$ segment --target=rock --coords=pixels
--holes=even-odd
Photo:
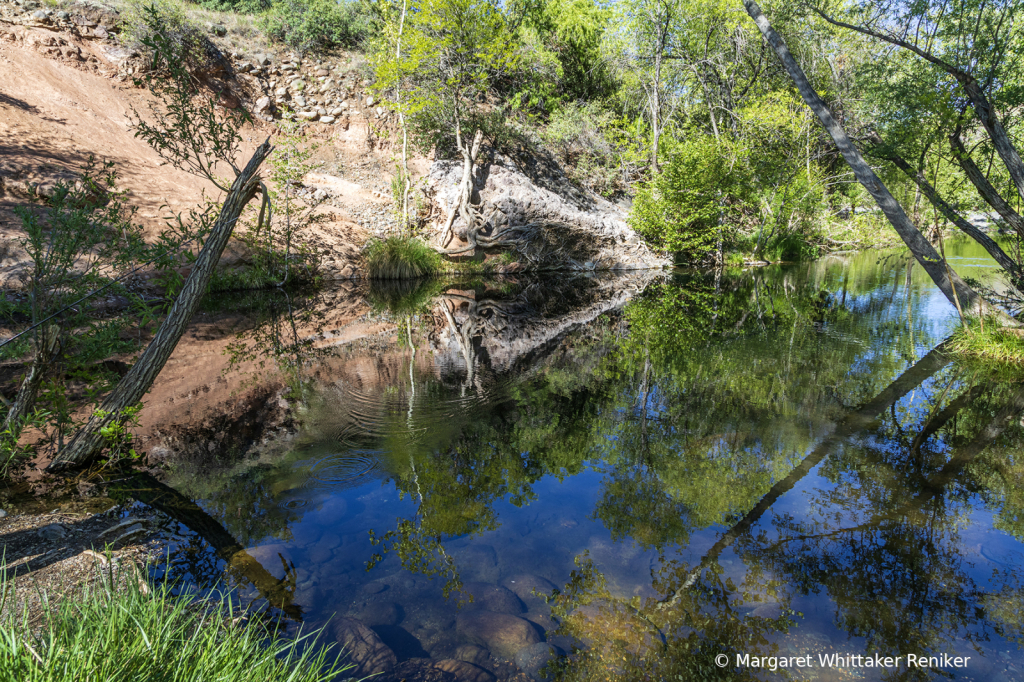
[[[105,39],[110,35],[104,26],[98,26],[92,30],[92,36],[93,36],[99,39]]]
[[[8,512],[4,510],[0,509],[0,518],[5,518],[8,514]]]
[[[330,72],[328,69],[324,68],[321,68],[317,69],[316,74],[319,77],[324,77],[329,76]]]
[[[275,95],[278,97],[287,97],[289,93],[287,87],[280,87],[275,90]]]
[[[377,107],[375,110],[376,115],[379,117],[383,115],[385,111],[382,107]]]
[[[485,582],[497,582],[497,577],[499,573],[497,566],[497,556],[493,546],[481,544],[473,544],[465,547],[452,549],[451,553],[454,558],[463,578],[470,580],[477,580]]]
[[[31,16],[34,19],[45,22],[49,21],[49,18],[46,12],[42,10],[38,10],[33,12]]]
[[[327,110],[321,107],[317,109],[317,111],[318,115],[322,117],[327,116],[328,113]]]
[[[466,582],[463,587],[463,593],[473,597],[473,601],[465,605],[465,610],[483,610],[517,615],[527,610],[522,602],[511,590],[496,585],[480,582]]]
[[[285,545],[279,543],[275,543],[246,549],[246,553],[258,562],[269,572],[276,578],[281,579],[285,578],[285,572],[282,560],[290,566],[293,564],[293,550]]]
[[[372,107],[375,101],[373,97],[371,96],[370,96],[366,98],[365,103],[366,107]]]
[[[345,673],[357,678],[388,671],[397,666],[397,658],[392,650],[385,645],[376,633],[358,621],[348,618],[339,618],[331,628],[336,640],[343,649],[343,658],[356,666]]]
[[[362,609],[357,617],[359,621],[371,628],[386,625],[396,625],[402,620],[403,614],[400,606],[392,602],[384,602],[376,601],[370,603]]]
[[[365,584],[359,589],[365,594],[377,594],[386,590],[389,586],[379,581],[372,581]]]
[[[324,547],[318,544],[308,551],[308,558],[310,562],[316,565],[320,565],[328,562],[332,559],[334,554],[333,550]]]
[[[269,97],[262,97],[257,99],[254,106],[254,111],[257,113],[263,113],[271,108],[271,101]]]
[[[299,92],[303,91],[305,89],[305,85],[304,81],[300,80],[296,80],[291,83],[289,87],[293,90]]]
[[[541,671],[550,660],[566,655],[564,651],[559,648],[547,643],[541,642],[521,649],[515,656],[515,662],[517,666],[535,680],[551,679],[551,675],[542,675]]]
[[[433,663],[433,666],[438,669],[454,675],[458,682],[495,682],[496,678],[492,673],[474,664],[461,660],[445,659]]]
[[[334,116],[326,115],[328,116],[321,116],[319,120],[321,123],[328,124],[332,124],[336,120]]]
[[[414,658],[402,662],[385,676],[372,678],[373,682],[458,682],[456,678],[451,674],[435,667],[434,662],[428,658]]]
[[[511,660],[519,650],[541,641],[540,637],[533,625],[524,619],[509,614],[486,611],[463,612],[458,616],[456,626],[457,633],[468,640],[484,645],[496,655]]]
[[[534,591],[539,595],[550,595],[556,586],[545,578],[532,574],[523,573],[514,575],[502,581],[502,585],[508,588],[527,604],[540,604],[545,603],[543,597],[534,595]]]
[[[491,657],[490,652],[479,646],[472,644],[462,644],[455,649],[453,653],[453,658],[463,661],[471,663],[478,666],[483,666],[489,662]]]
[[[297,117],[304,120],[308,120],[312,121],[318,119],[318,114],[313,111],[303,111],[296,114]]]
[[[57,18],[62,21],[67,21],[70,17],[69,13],[65,11],[60,11],[56,13]]]
[[[336,107],[329,111],[330,116],[336,117],[344,113],[345,109],[344,107]]]
[[[307,101],[301,95],[297,95],[294,99],[294,104],[298,107],[303,108],[307,106]]]
[[[37,534],[44,539],[50,541],[54,541],[65,537],[66,533],[64,528],[59,524],[50,524],[41,528],[37,532]]]
[[[227,28],[222,24],[214,24],[210,26],[210,30],[213,35],[219,37],[225,36],[227,32]]]
[[[260,53],[253,55],[254,62],[258,65],[265,66],[271,64],[271,59],[269,55]]]

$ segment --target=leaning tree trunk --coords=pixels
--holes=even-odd
[[[259,168],[272,149],[268,138],[257,150],[232,185],[209,237],[199,255],[192,271],[154,338],[138,360],[102,404],[98,410],[78,432],[46,469],[51,472],[89,464],[98,454],[104,442],[100,430],[120,418],[124,410],[138,403],[149,389],[179,341],[198,306],[236,223],[246,204],[254,197],[260,186]]]
[[[890,154],[885,157],[891,161],[915,182],[920,190],[929,200],[937,210],[962,231],[980,244],[1009,276],[1014,286],[1020,289],[1022,284],[1021,270],[1019,264],[1006,254],[998,244],[982,230],[969,222],[960,215],[939,195],[935,189],[920,172],[916,171],[899,154]]]
[[[959,127],[949,138],[954,157],[981,196],[1020,237],[1024,238],[1024,219],[1004,199],[969,155],[960,137]]]
[[[747,12],[778,56],[806,103],[817,116],[859,181],[872,196],[920,265],[928,274],[951,303],[967,311],[979,310],[984,314],[993,315],[1010,320],[1004,314],[989,305],[950,268],[909,218],[903,209],[870,167],[809,81],[789,51],[783,38],[773,29],[755,0],[742,0]]]
[[[59,348],[59,328],[55,325],[49,325],[42,328],[37,339],[37,345],[33,361],[20,386],[14,402],[11,406],[4,420],[3,430],[15,435],[19,434],[25,419],[32,411],[39,390],[47,370],[53,362]]]

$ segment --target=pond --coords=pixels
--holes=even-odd
[[[345,645],[362,675],[384,671],[380,679],[508,680],[901,679],[1017,680],[1022,676],[1024,532],[1024,390],[1012,380],[949,359],[940,345],[957,323],[957,312],[903,252],[865,252],[759,269],[419,283],[336,291],[315,300],[220,301],[243,320],[226,332],[195,331],[177,352],[178,367],[188,367],[201,339],[215,339],[235,388],[206,430],[173,426],[185,411],[195,417],[210,370],[168,378],[191,402],[161,408],[171,487],[191,499],[238,544],[228,551],[207,533],[172,548],[170,574],[208,586],[220,580],[253,604],[280,607],[290,628],[327,626],[327,639]],[[984,253],[962,242],[946,246],[959,273],[995,286],[994,269]]]

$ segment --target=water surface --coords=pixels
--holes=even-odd
[[[956,311],[904,254],[869,252],[756,270],[419,284],[343,294],[346,304],[370,309],[347,327],[330,327],[333,302],[279,302],[233,342],[235,356],[266,360],[247,386],[276,385],[294,426],[204,458],[170,459],[172,486],[198,502],[279,584],[274,596],[246,567],[229,567],[200,542],[175,554],[177,572],[207,583],[228,572],[246,599],[288,603],[288,618],[307,627],[355,620],[371,628],[408,672],[438,661],[464,660],[507,680],[535,673],[542,641],[559,648],[545,673],[566,680],[845,679],[1020,679],[1024,510],[1020,384],[945,357],[940,344],[957,323]],[[970,244],[948,246],[958,271],[993,286],[997,281],[990,261]],[[786,657],[790,664],[773,672],[749,663],[772,664],[761,657]],[[865,667],[866,658],[902,657],[888,668]]]

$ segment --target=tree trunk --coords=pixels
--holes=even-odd
[[[980,310],[985,314],[1007,317],[990,306],[952,270],[948,268],[934,248],[912,222],[900,205],[866,162],[856,147],[809,82],[803,71],[792,56],[780,35],[773,29],[755,0],[743,0],[747,12],[778,56],[806,103],[817,116],[859,181],[872,196],[920,265],[928,274],[950,302],[971,311]]]
[[[125,409],[138,403],[149,389],[179,341],[196,310],[206,290],[215,268],[244,207],[254,197],[260,186],[259,168],[272,149],[268,138],[256,151],[246,166],[233,183],[222,207],[219,217],[200,253],[192,271],[154,338],[138,360],[103,402],[99,409],[60,452],[47,468],[50,472],[88,465],[98,454],[103,444],[101,429],[121,417]]]
[[[987,204],[993,208],[1020,237],[1024,238],[1024,219],[1004,200],[1000,194],[970,157],[960,137],[960,132],[958,128],[949,138],[955,159]]]
[[[984,232],[959,215],[949,204],[942,199],[934,188],[924,177],[921,173],[917,172],[897,153],[885,156],[912,179],[929,200],[949,221],[953,223],[962,231],[984,247],[997,264],[1007,272],[1014,286],[1020,288],[1021,278],[1020,266],[1003,251],[999,245]]]
[[[55,325],[44,325],[40,331],[33,361],[19,388],[17,395],[4,420],[3,430],[8,431],[16,437],[20,432],[24,420],[31,412],[35,404],[36,397],[47,370],[54,360],[59,348],[59,328]]]

